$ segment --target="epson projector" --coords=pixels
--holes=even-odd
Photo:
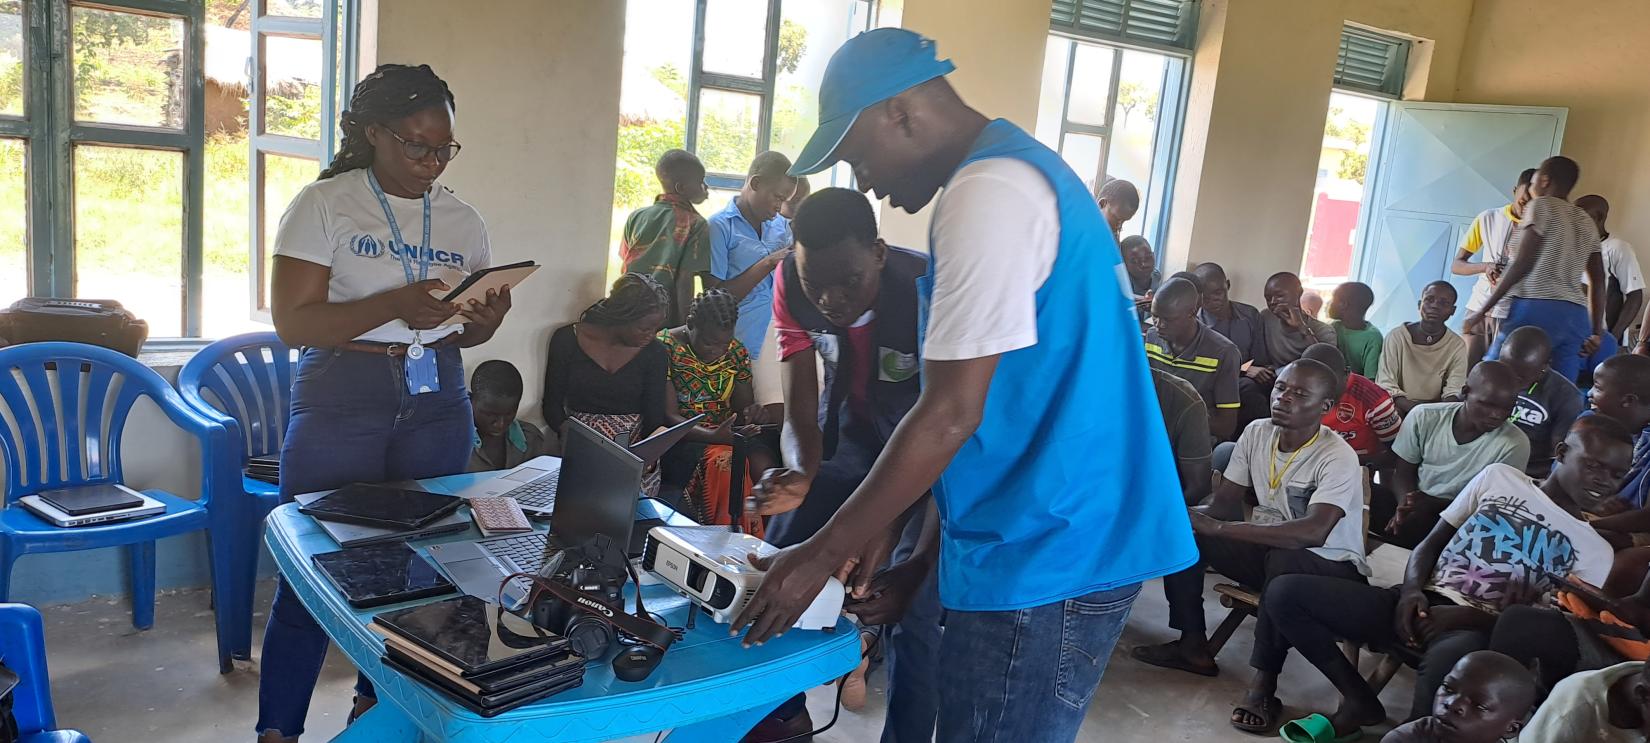
[[[662,582],[708,612],[714,621],[728,625],[744,609],[756,592],[764,573],[750,564],[746,556],[752,554],[765,557],[776,553],[778,549],[751,535],[703,527],[680,527],[658,526],[649,531],[641,566],[660,578]],[[845,593],[844,585],[833,576],[793,627],[798,629],[823,630],[834,628],[841,614]]]

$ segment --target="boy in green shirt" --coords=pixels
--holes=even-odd
[[[688,306],[695,295],[694,276],[710,272],[710,244],[708,223],[693,206],[708,199],[709,191],[705,181],[706,169],[695,155],[680,149],[672,149],[662,155],[655,167],[662,192],[653,204],[635,211],[627,218],[621,240],[621,255],[625,273],[640,273],[650,275],[671,293],[665,327],[675,327],[685,322]]]
[[[1374,301],[1373,291],[1368,285],[1358,282],[1348,282],[1340,285],[1334,290],[1327,314],[1332,320],[1332,326],[1336,332],[1337,344],[1351,371],[1371,379],[1375,378],[1382,352],[1383,334],[1366,321],[1365,316]]]

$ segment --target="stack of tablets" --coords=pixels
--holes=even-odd
[[[488,717],[581,685],[585,659],[569,650],[567,641],[501,608],[467,595],[437,602],[378,614],[369,627],[385,639],[385,664],[449,695],[464,707]]]

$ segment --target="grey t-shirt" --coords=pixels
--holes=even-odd
[[[1232,458],[1224,473],[1226,479],[1254,490],[1258,504],[1251,512],[1249,521],[1255,523],[1274,523],[1304,518],[1311,504],[1326,503],[1340,509],[1344,515],[1332,529],[1323,546],[1309,549],[1327,560],[1352,562],[1364,576],[1369,574],[1364,552],[1362,471],[1356,454],[1335,431],[1322,426],[1310,444],[1295,452],[1278,452],[1278,439],[1282,429],[1266,418],[1250,423],[1238,439]]]
[[[1549,369],[1543,379],[1519,394],[1511,419],[1525,434],[1529,441],[1530,451],[1528,465],[1522,469],[1531,477],[1544,478],[1550,473],[1554,447],[1565,435],[1584,407],[1581,391],[1568,378]]]
[[[1281,367],[1300,359],[1306,349],[1317,343],[1337,344],[1337,335],[1332,327],[1310,316],[1305,317],[1305,328],[1298,330],[1287,328],[1277,316],[1268,309],[1259,313],[1263,332],[1264,364],[1275,367]]]
[[[1530,445],[1527,436],[1510,421],[1464,445],[1456,443],[1452,429],[1453,420],[1466,402],[1419,404],[1406,416],[1392,450],[1405,461],[1419,465],[1418,487],[1428,495],[1452,501],[1470,481],[1491,464],[1500,463],[1522,470],[1529,462]]]
[[[1591,255],[1602,252],[1596,224],[1582,209],[1563,199],[1550,196],[1533,198],[1525,207],[1520,231],[1540,233],[1542,247],[1530,272],[1520,283],[1509,290],[1507,295],[1520,298],[1562,300],[1587,307],[1588,295],[1581,282]],[[1514,238],[1512,250],[1514,256],[1525,235]]]

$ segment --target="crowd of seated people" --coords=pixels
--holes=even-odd
[[[1202,560],[1163,581],[1174,641],[1131,649],[1139,662],[1205,676],[1219,673],[1203,615],[1206,570],[1257,594],[1250,685],[1228,720],[1237,729],[1300,741],[1350,740],[1389,718],[1376,690],[1341,646],[1348,642],[1415,668],[1414,697],[1385,741],[1554,741],[1644,741],[1650,726],[1650,466],[1650,344],[1628,342],[1643,305],[1643,280],[1629,245],[1605,231],[1608,203],[1596,196],[1570,201],[1580,168],[1558,156],[1520,175],[1509,204],[1479,214],[1464,239],[1451,272],[1479,278],[1457,326],[1457,288],[1447,280],[1425,285],[1411,320],[1383,329],[1369,321],[1377,296],[1365,283],[1347,282],[1326,292],[1325,323],[1295,273],[1276,273],[1259,288],[1263,309],[1239,302],[1223,267],[1206,262],[1142,291],[1149,263],[1142,254],[1127,259],[1135,297],[1151,310],[1142,343],[1154,375]],[[1336,688],[1341,701],[1287,700],[1310,715],[1285,715],[1277,681],[1293,649]],[[1372,577],[1368,554],[1374,548],[1409,550],[1402,580]]]

